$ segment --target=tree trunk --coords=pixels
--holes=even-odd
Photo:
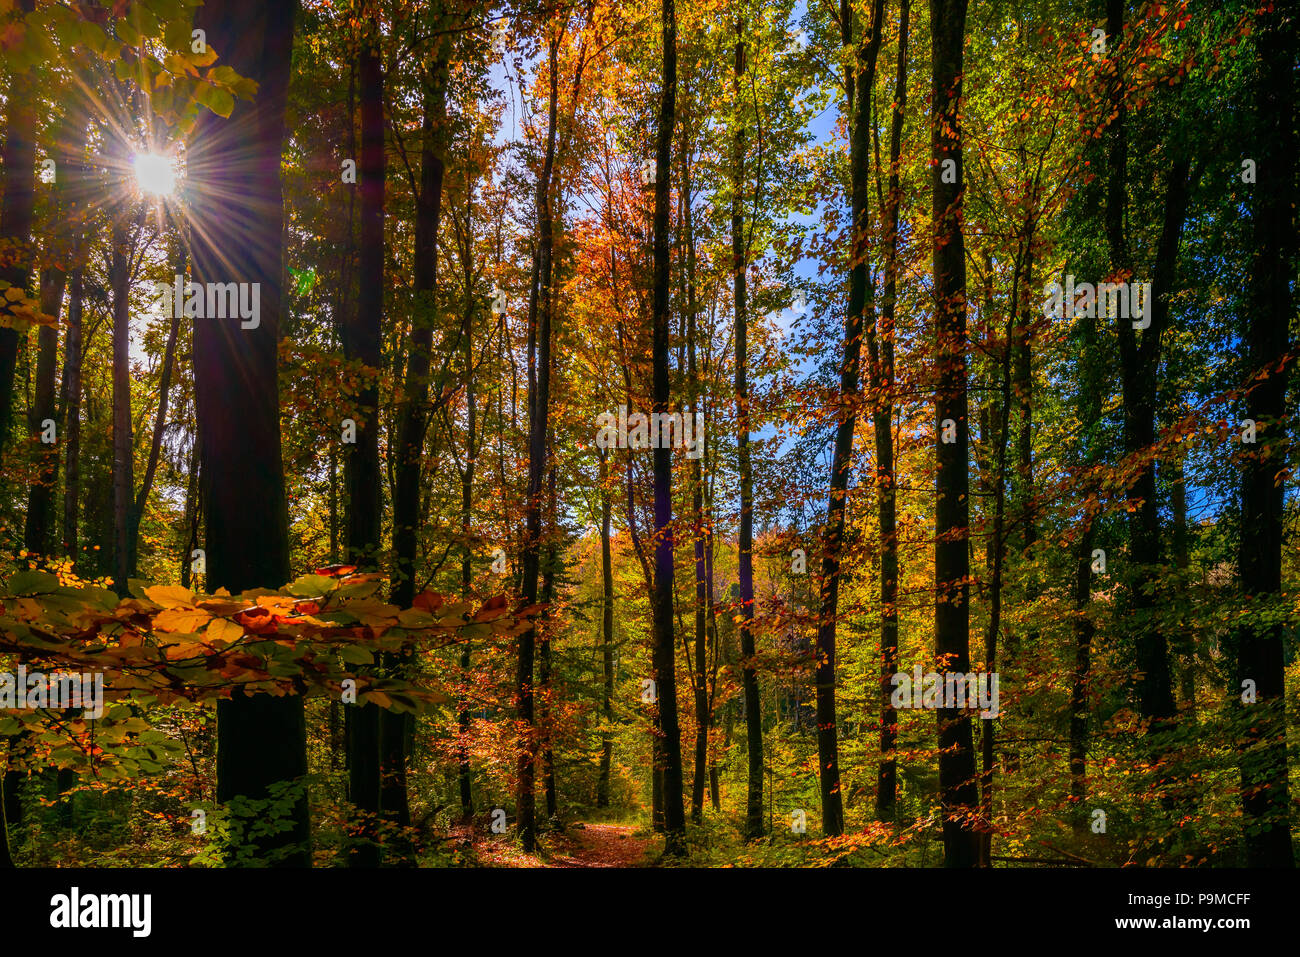
[[[753,840],[763,835],[763,743],[761,697],[755,663],[752,551],[752,468],[749,447],[749,400],[747,380],[747,263],[743,210],[745,135],[741,105],[742,77],[746,71],[744,33],[745,21],[737,20],[734,53],[735,103],[731,229],[733,264],[734,337],[736,354],[735,383],[737,407],[737,451],[741,504],[739,520],[738,571],[741,607],[740,633],[742,678],[745,706],[748,772],[744,837]]]
[[[601,637],[603,678],[602,701],[602,718],[604,726],[601,736],[601,753],[597,791],[597,807],[608,807],[610,802],[610,777],[613,748],[613,711],[614,677],[613,643],[613,579],[610,531],[611,521],[611,501],[607,485],[608,477],[608,453],[598,450],[601,490],[601,544],[602,600]]]
[[[130,574],[135,575],[138,551],[139,529],[153,484],[161,454],[162,441],[167,418],[169,392],[175,359],[176,345],[179,332],[180,320],[172,317],[164,352],[164,358],[159,380],[159,403],[156,411],[154,428],[144,476],[128,515],[128,547],[130,558]],[[184,275],[185,269],[184,261],[182,257],[176,266],[176,274]]]
[[[282,304],[283,206],[280,173],[295,5],[291,0],[233,0],[199,9],[195,22],[226,63],[259,85],[255,101],[237,103],[228,121],[206,112],[197,121],[189,155],[190,183],[208,199],[192,208],[195,281],[259,282],[260,312],[257,328],[242,328],[239,319],[207,319],[194,325],[195,396],[202,457],[201,482],[206,528],[207,581],[210,588],[226,587],[234,594],[256,587],[281,587],[290,576],[287,516],[280,438],[277,350]],[[218,703],[217,800],[225,804],[236,798],[265,801],[273,787],[291,782],[302,788],[285,830],[251,839],[261,860],[294,866],[311,864],[308,802],[303,778],[308,770],[302,697],[240,693]]]
[[[1264,442],[1247,452],[1243,478],[1239,573],[1250,602],[1282,601],[1282,556],[1285,483],[1281,479],[1289,460],[1286,398],[1290,359],[1289,323],[1294,313],[1289,282],[1294,270],[1297,139],[1294,124],[1294,69],[1297,54],[1296,17],[1277,8],[1263,14],[1258,43],[1260,74],[1256,105],[1260,134],[1254,209],[1255,263],[1252,272],[1247,338],[1249,370],[1262,379],[1254,383],[1246,398],[1246,416],[1254,420]],[[1246,864],[1250,867],[1295,867],[1289,827],[1289,793],[1286,742],[1283,624],[1262,614],[1241,630],[1238,640],[1238,685],[1249,678],[1256,683],[1256,704],[1242,706],[1249,712],[1247,742],[1241,761],[1242,802],[1245,819]]]
[[[873,391],[876,404],[873,419],[875,437],[880,558],[881,632],[881,707],[880,746],[881,752],[876,795],[876,816],[881,821],[892,820],[896,811],[897,763],[893,755],[897,737],[897,716],[891,702],[891,676],[898,671],[898,617],[897,600],[899,567],[896,522],[896,484],[893,435],[894,395],[894,326],[897,298],[899,209],[901,204],[900,169],[901,138],[906,106],[910,0],[901,0],[896,78],[890,137],[890,161],[886,216],[886,237],[884,290],[878,334],[874,331],[869,336]]]
[[[677,704],[673,610],[674,568],[672,517],[672,450],[661,441],[653,451],[655,552],[653,632],[653,665],[657,687],[656,769],[661,769],[666,855],[676,856],[684,852],[685,819],[683,801],[683,780]],[[675,122],[677,69],[675,0],[662,0],[662,80],[656,143],[656,176],[654,194],[653,231],[652,412],[668,413],[670,398],[669,370],[670,214],[671,149]]]
[[[65,477],[63,503],[63,555],[72,560],[74,571],[79,565],[78,523],[80,500],[80,453],[82,382],[83,265],[76,261],[69,279],[69,296],[65,350],[65,360],[67,389],[64,404]]]
[[[560,40],[558,32],[548,40],[549,88],[547,139],[544,160],[536,192],[539,232],[536,260],[537,283],[535,353],[530,348],[530,367],[535,363],[535,382],[530,383],[529,398],[530,415],[528,492],[525,519],[522,594],[525,605],[537,603],[541,552],[542,487],[546,463],[551,357],[552,260],[553,233],[551,183],[556,148],[558,97],[558,48]],[[517,811],[519,832],[525,853],[536,849],[535,822],[534,765],[537,745],[534,717],[533,659],[537,628],[531,627],[520,637],[516,687],[518,718],[523,727],[517,762],[518,782]]]
[[[41,435],[46,421],[54,421],[56,413],[55,402],[58,337],[58,326],[41,326],[38,333],[38,349],[34,400],[29,415],[28,428],[37,465],[37,473],[28,494],[28,508],[24,532],[24,546],[30,552],[43,556],[53,555],[54,512],[53,508],[58,469],[58,444],[42,442]],[[40,283],[41,311],[57,320],[61,313],[67,274],[58,265],[42,269]]]
[[[113,469],[114,588],[120,597],[128,597],[127,583],[133,572],[130,524],[134,490],[134,449],[131,412],[130,337],[130,226],[122,212],[115,217],[111,230],[111,248],[110,284],[113,300],[112,431]]]
[[[827,837],[843,834],[843,804],[840,785],[835,689],[836,634],[843,542],[846,519],[847,493],[860,384],[861,342],[866,317],[873,312],[874,289],[869,272],[869,189],[871,98],[883,23],[883,0],[875,0],[870,30],[857,50],[857,62],[848,98],[852,113],[850,153],[851,206],[850,280],[841,370],[840,398],[825,526],[817,642],[816,705],[823,831]],[[841,17],[842,41],[847,47],[852,41],[852,17]]]
[[[1071,685],[1069,741],[1069,760],[1071,797],[1075,812],[1074,827],[1077,833],[1085,833],[1088,825],[1084,803],[1087,795],[1087,749],[1090,690],[1091,645],[1096,628],[1088,613],[1091,597],[1091,574],[1095,512],[1086,506],[1075,565],[1073,630],[1075,641],[1075,661]],[[1100,350],[1095,319],[1085,315],[1081,320],[1081,338],[1079,349],[1081,373],[1078,391],[1079,420],[1081,425],[1082,460],[1086,469],[1093,466],[1102,452],[1102,438],[1097,433],[1101,417],[1101,399],[1104,389],[1098,358]]]
[[[554,540],[556,508],[556,469],[552,442],[548,441],[549,458],[551,462],[548,472],[548,490],[547,525],[552,539],[547,545],[544,552],[540,601],[546,608],[540,640],[539,683],[541,694],[539,713],[539,727],[541,732],[543,787],[545,798],[547,819],[554,822],[558,813],[551,726],[552,664],[552,638],[555,621],[550,607],[554,601],[556,565],[558,560],[557,547]]]
[[[199,476],[199,464],[201,459],[199,438],[196,434],[191,445],[187,477],[185,507],[185,527],[187,531],[186,546],[182,549],[180,576],[182,586],[189,588],[197,588],[193,553],[199,546],[199,528],[202,516]],[[332,556],[331,561],[337,560]]]
[[[477,453],[477,416],[474,371],[474,326],[475,296],[473,278],[472,206],[473,186],[467,183],[465,233],[466,237],[463,248],[464,306],[463,360],[466,380],[466,409],[465,466],[462,474],[461,503],[461,532],[464,545],[461,569],[461,600],[468,600],[471,591],[472,569],[473,488]],[[460,803],[464,820],[469,821],[473,815],[472,770],[469,758],[468,736],[471,725],[471,711],[467,700],[462,702],[458,712],[458,725],[460,740],[458,747],[458,771]],[[469,686],[470,648],[467,641],[462,647],[459,662],[462,682]]]
[[[369,36],[358,56],[361,126],[361,139],[358,186],[361,194],[358,267],[358,293],[355,311],[348,315],[343,335],[346,357],[364,366],[368,377],[357,395],[356,408],[358,418],[347,478],[349,502],[347,544],[350,561],[365,569],[377,570],[382,539],[381,474],[378,445],[379,419],[378,388],[376,379],[382,367],[382,341],[385,175],[383,77],[378,36]],[[360,841],[349,856],[350,867],[374,867],[381,861],[377,838],[378,817],[382,813],[381,708],[372,704],[361,704],[353,713],[349,741],[349,761],[352,801],[357,810]]]
[[[1154,445],[1154,409],[1161,336],[1168,317],[1168,300],[1181,225],[1186,211],[1187,162],[1179,159],[1171,170],[1163,224],[1152,284],[1153,301],[1148,305],[1150,324],[1139,343],[1128,316],[1117,318],[1121,360],[1125,452],[1133,457]],[[1154,588],[1161,551],[1154,460],[1144,463],[1128,493],[1135,504],[1128,511],[1129,552],[1135,566],[1129,597],[1136,614],[1136,659],[1141,715],[1151,721],[1151,731],[1159,731],[1175,715],[1166,638],[1152,618],[1156,602]],[[1113,280],[1131,276],[1130,252],[1125,234],[1127,146],[1126,111],[1122,103],[1123,77],[1117,70],[1114,91],[1116,117],[1109,128],[1109,166],[1106,225]],[[1119,65],[1123,40],[1124,0],[1108,0],[1107,34],[1112,38],[1112,56]]]
[[[0,246],[12,247],[16,252],[11,263],[0,270],[0,279],[17,288],[26,289],[30,279],[33,250],[31,245],[35,191],[35,150],[37,94],[37,78],[28,70],[13,72],[6,104],[8,113],[3,160],[3,193],[0,197]],[[14,397],[14,376],[21,337],[18,330],[5,325],[0,327],[0,463],[9,441]],[[20,0],[18,7],[24,16],[35,11],[35,0]]]
[[[446,69],[444,59],[435,60],[425,81],[421,160],[421,178],[415,223],[414,286],[416,302],[402,403],[398,415],[397,460],[393,506],[393,557],[390,592],[390,601],[400,608],[409,608],[414,600],[423,444],[427,431],[433,322],[437,314],[437,240],[440,226],[445,163],[442,146],[446,114]],[[407,784],[407,742],[414,728],[413,714],[384,711],[380,716],[382,759],[381,805],[386,817],[403,829],[411,826]],[[394,857],[406,865],[415,866],[414,852],[408,839],[403,838],[393,842]],[[389,669],[400,674],[410,668],[411,653],[390,656]]]
[[[936,657],[945,672],[969,673],[969,493],[968,414],[966,368],[966,272],[962,214],[963,197],[962,142],[958,109],[961,100],[966,0],[931,0],[932,48],[932,175],[934,234],[933,264],[936,334],[936,462],[935,629]],[[972,821],[978,798],[970,717],[958,709],[938,709],[939,765],[945,867],[970,867],[978,862],[978,839]],[[952,425],[956,441],[943,442],[944,422]]]

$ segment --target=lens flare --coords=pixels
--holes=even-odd
[[[134,156],[133,165],[136,181],[141,191],[154,196],[167,197],[174,193],[178,176],[178,171],[174,158],[164,155],[142,153]]]

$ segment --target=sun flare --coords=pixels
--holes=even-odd
[[[175,159],[169,156],[157,154],[142,153],[134,156],[133,167],[137,184],[142,192],[159,197],[168,197],[174,193],[178,177],[178,171]]]

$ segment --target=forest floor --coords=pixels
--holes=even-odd
[[[633,837],[634,827],[626,825],[592,823],[570,829],[560,838],[569,853],[559,853],[552,857],[549,866],[566,868],[633,867],[646,865],[653,843],[650,839]]]
[[[651,838],[635,836],[638,829],[630,825],[579,822],[570,825],[563,831],[552,831],[540,836],[544,851],[539,854],[526,854],[512,841],[488,835],[476,837],[473,848],[479,860],[484,866],[513,868],[534,867],[577,868],[610,868],[648,866],[653,863],[652,854],[657,848],[657,842]]]

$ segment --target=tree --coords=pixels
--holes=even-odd
[[[836,630],[849,474],[856,421],[857,396],[860,386],[861,342],[868,315],[874,315],[874,288],[869,273],[869,184],[872,92],[883,27],[883,0],[873,3],[871,26],[855,50],[855,68],[850,72],[846,86],[847,105],[852,115],[850,156],[851,224],[849,297],[846,311],[838,414],[824,534],[820,612],[817,639],[816,698],[823,832],[834,837],[844,832],[843,805],[840,786],[835,689]],[[852,43],[852,19],[847,7],[841,7],[841,29],[844,46]]]
[[[439,35],[424,81],[424,113],[421,142],[421,180],[416,202],[414,285],[417,303],[413,319],[405,381],[398,421],[396,481],[393,502],[393,558],[390,597],[398,607],[409,607],[414,601],[423,443],[428,423],[432,340],[438,300],[438,264],[437,241],[441,219],[445,162],[447,54],[450,39]],[[387,814],[402,828],[410,826],[406,773],[406,744],[412,729],[411,715],[386,711],[380,718],[382,778],[381,803]],[[405,864],[415,864],[409,842],[399,840],[395,851]],[[410,666],[410,655],[404,655],[394,661],[400,669]]]
[[[278,587],[289,579],[289,549],[279,423],[277,341],[282,311],[282,252],[283,214],[280,169],[295,10],[294,0],[235,0],[201,8],[195,23],[228,65],[259,84],[256,101],[235,105],[228,120],[206,113],[197,122],[189,154],[189,176],[197,200],[191,211],[194,273],[197,282],[244,282],[260,284],[259,325],[245,330],[237,318],[196,323],[194,357],[197,416],[201,439],[206,562],[209,588],[227,587],[233,594],[253,587]],[[267,801],[283,789],[301,788],[284,829],[252,839],[259,857],[271,863],[303,867],[310,863],[308,804],[302,778],[307,770],[303,703],[301,697],[237,692],[218,704],[217,798],[220,802]]]
[[[31,69],[15,71],[7,102],[7,122],[3,161],[3,193],[0,197],[0,244],[13,247],[0,269],[0,279],[10,287],[25,290],[29,281],[33,258],[30,243],[33,223],[35,190],[36,81]],[[0,326],[0,462],[8,445],[13,406],[15,369],[19,350],[19,331],[9,320]],[[20,0],[18,8],[25,16],[34,12],[36,0]]]
[[[662,797],[666,838],[665,853],[673,856],[682,853],[685,828],[680,733],[678,722],[673,615],[674,564],[672,518],[672,450],[661,440],[653,450],[654,516],[653,667],[657,688],[655,768],[663,771]],[[677,67],[675,0],[662,0],[662,74],[656,142],[653,224],[654,247],[652,324],[653,412],[669,413],[669,298],[671,285],[669,232],[671,155],[675,118]]]
[[[741,609],[740,633],[742,680],[744,692],[748,767],[745,834],[752,839],[763,834],[763,740],[761,700],[755,662],[753,556],[753,483],[749,444],[749,396],[747,378],[748,309],[746,280],[748,267],[744,217],[745,147],[745,128],[741,112],[741,83],[746,70],[744,19],[736,21],[736,41],[734,49],[735,117],[734,122],[731,224],[735,351],[735,387],[737,407],[737,454],[741,502],[738,544],[738,569]],[[702,544],[699,564],[703,563]],[[703,672],[701,668],[700,679],[702,690]]]
[[[968,414],[966,372],[966,263],[962,225],[963,177],[960,115],[966,0],[931,0],[932,55],[931,174],[934,229],[933,280],[935,307],[936,433],[935,574],[935,654],[943,670],[965,674],[970,670],[968,638],[969,592]],[[937,709],[940,753],[939,766],[945,867],[970,867],[977,863],[978,842],[972,819],[977,800],[971,718],[953,707]]]
[[[1285,474],[1288,457],[1286,395],[1292,355],[1289,327],[1294,313],[1289,279],[1293,274],[1296,246],[1295,209],[1298,146],[1294,120],[1294,65],[1298,49],[1295,18],[1275,7],[1263,14],[1258,40],[1258,72],[1256,96],[1258,165],[1253,216],[1255,243],[1246,337],[1252,384],[1246,398],[1246,415],[1266,438],[1259,449],[1247,453],[1242,482],[1239,571],[1243,588],[1253,604],[1281,595]],[[1243,706],[1251,713],[1241,763],[1242,804],[1246,819],[1246,860],[1249,867],[1295,867],[1290,831],[1288,767],[1284,711],[1285,671],[1282,627],[1263,614],[1249,617],[1238,638],[1238,688],[1246,679],[1256,683],[1256,704]]]
[[[537,603],[541,552],[542,486],[546,464],[548,417],[550,400],[553,249],[552,179],[556,147],[558,99],[558,52],[563,32],[554,30],[547,40],[549,88],[546,145],[536,193],[538,231],[535,292],[530,302],[530,331],[536,329],[530,340],[529,439],[529,464],[523,559],[522,599],[527,606]],[[535,849],[535,759],[536,749],[534,713],[533,656],[537,630],[530,628],[520,639],[516,688],[521,735],[517,764],[518,782],[517,808],[519,833],[526,853]]]
[[[377,568],[382,540],[382,480],[379,455],[379,393],[377,377],[382,366],[382,324],[384,300],[386,157],[384,145],[384,81],[378,21],[367,20],[363,42],[357,54],[361,121],[361,151],[358,173],[361,202],[358,244],[358,293],[354,312],[348,316],[344,328],[344,349],[349,359],[359,364],[363,383],[356,397],[355,442],[345,470],[348,489],[347,542],[349,560],[365,568]],[[356,867],[378,866],[380,858],[376,827],[384,807],[381,756],[382,717],[378,706],[366,702],[349,713],[351,798],[357,809],[361,842],[351,850],[349,862]]]
[[[881,642],[881,707],[880,748],[882,756],[878,773],[876,804],[877,817],[882,820],[893,819],[896,804],[897,764],[892,754],[897,738],[896,710],[891,706],[891,679],[898,667],[898,551],[894,441],[894,352],[899,263],[899,213],[902,200],[899,164],[907,98],[907,77],[910,0],[900,0],[896,79],[890,131],[888,189],[884,214],[886,239],[883,298],[878,328],[869,328],[870,383],[876,402],[873,418],[876,453],[876,472],[880,558]]]

